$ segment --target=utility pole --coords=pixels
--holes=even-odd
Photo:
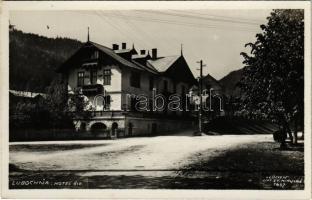
[[[196,63],[200,63],[200,67],[199,71],[200,69],[199,85],[199,95],[200,101],[198,117],[198,135],[202,135],[203,131],[202,130],[202,109],[203,105],[201,104],[203,104],[202,97],[202,91],[203,87],[202,85],[203,71],[203,67],[207,66],[205,65],[204,65],[202,60]]]
[[[88,28],[87,41],[88,43],[90,41],[89,30],[89,26]]]

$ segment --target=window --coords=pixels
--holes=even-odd
[[[137,111],[136,106],[137,102],[138,104],[138,99],[137,101],[136,97],[131,97],[130,102],[130,110],[133,111]]]
[[[84,84],[84,72],[78,72],[78,81],[77,85],[79,86],[83,86]]]
[[[97,82],[97,69],[91,69],[90,72],[90,80],[91,84],[96,84]]]
[[[149,78],[149,90],[153,90],[154,86],[154,79],[151,75]]]
[[[105,96],[104,99],[103,106],[104,104],[104,110],[110,110],[111,97],[108,95],[109,96]]]
[[[140,88],[140,78],[141,80],[140,75],[140,73],[138,72],[132,72],[131,74],[130,81],[130,85],[133,87]]]
[[[99,55],[99,52],[97,50],[95,51],[91,54],[91,59],[98,59]]]
[[[111,69],[104,69],[103,74],[103,85],[111,85]]]
[[[168,81],[166,80],[164,80],[164,91],[168,91]]]

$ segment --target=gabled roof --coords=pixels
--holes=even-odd
[[[171,76],[177,80],[184,80],[188,81],[189,80],[193,81],[194,77],[187,64],[183,56],[184,55],[176,55],[172,56],[160,57],[156,59],[151,59],[149,53],[142,55],[137,55],[135,48],[129,49],[114,50],[105,46],[89,41],[84,44],[81,48],[59,67],[57,71],[60,72],[68,67],[72,66],[76,66],[80,59],[82,54],[83,54],[86,47],[90,47],[95,48],[104,54],[110,57],[119,63],[123,66],[128,67],[135,69],[144,71],[155,74],[162,73],[166,73],[167,76]],[[121,55],[127,54],[130,53],[131,57],[125,57]],[[178,70],[178,76],[176,70]]]
[[[156,69],[159,72],[164,72],[176,61],[177,61],[178,58],[180,58],[180,55],[175,55],[173,56],[161,57],[157,59],[153,60],[149,60],[147,61],[147,65],[149,65]]]
[[[133,68],[139,70],[145,70],[131,62],[125,59],[116,53],[111,49],[102,45],[89,41],[88,41],[80,48],[68,59],[59,67],[58,67],[56,71],[59,72],[60,72],[70,65],[71,67],[73,62],[74,63],[76,59],[79,59],[79,57],[81,54],[84,48],[87,47],[93,46],[94,47],[105,54],[109,56],[121,64],[125,66]]]
[[[207,81],[205,82],[211,82],[220,86],[221,87],[222,87],[218,80],[217,80],[212,76],[209,74],[208,74],[204,77],[203,78],[203,82]]]
[[[151,67],[147,66],[145,66],[134,60],[132,62],[137,65],[152,73],[157,74],[158,74],[158,71],[155,69]]]
[[[139,67],[131,62],[123,58],[116,53],[111,49],[107,47],[101,45],[93,42],[89,42],[93,45],[98,49],[104,53],[105,53],[113,58],[122,64],[129,67],[141,70],[144,70],[140,68],[142,67]]]

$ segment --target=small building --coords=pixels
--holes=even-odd
[[[153,135],[190,127],[192,123],[192,119],[186,110],[181,110],[173,111],[167,108],[170,99],[170,95],[176,94],[180,95],[183,105],[188,103],[186,95],[190,89],[196,82],[190,69],[181,51],[181,55],[159,57],[156,47],[150,51],[143,50],[137,51],[134,46],[127,48],[127,43],[122,43],[120,49],[118,44],[113,44],[111,48],[89,41],[87,41],[84,45],[58,68],[58,72],[62,74],[67,81],[69,95],[79,90],[90,103],[92,107],[92,118],[88,119],[75,119],[76,131],[96,132],[103,137],[117,137],[147,135]],[[165,99],[163,109],[154,111],[154,107],[159,106],[159,102],[154,103],[155,95],[160,95]],[[148,103],[144,109],[137,110],[138,105],[141,105],[144,97]]]
[[[213,119],[220,116],[224,116],[225,112],[224,111],[224,100],[223,89],[219,81],[209,74],[205,75],[207,76],[203,76],[202,81],[202,91],[203,115],[203,119],[204,123],[207,123]],[[194,85],[191,89],[192,97],[191,103],[193,103],[197,109],[194,110],[197,110],[200,103],[199,91],[198,86]],[[193,115],[197,115],[197,112],[193,112]]]
[[[17,109],[19,104],[22,104],[27,105],[25,104],[31,105],[35,105],[41,102],[45,99],[47,95],[44,93],[33,92],[29,91],[11,90],[9,90],[9,119],[12,121],[16,122],[18,121],[19,122],[29,118],[30,117],[28,113],[23,113],[18,109]],[[14,124],[10,123],[10,127],[11,126],[17,125],[13,123]]]
[[[206,112],[206,117],[210,120],[219,116],[223,116],[224,114],[224,103],[223,90],[222,86],[219,82],[219,81],[209,74],[208,74],[202,79],[203,85],[203,90],[205,90],[207,97],[205,100],[205,106],[210,109],[208,110],[210,111]]]
[[[9,90],[9,96],[10,104],[14,105],[18,102],[34,103],[39,102],[39,100],[45,99],[46,98],[46,94],[45,93],[41,93],[28,91],[12,90]]]

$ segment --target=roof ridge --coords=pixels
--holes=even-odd
[[[182,55],[170,55],[168,56],[161,56],[154,60],[170,57],[180,57]]]
[[[133,63],[144,68],[145,69],[147,69],[147,71],[152,71],[153,73],[157,73],[159,72],[155,69],[141,64],[134,60],[132,60]]]
[[[108,47],[101,44],[95,42],[89,41],[89,43],[103,47],[109,50],[114,51],[114,50]]]
[[[107,47],[100,44],[99,44],[92,42],[91,42],[92,44],[97,45],[103,48],[103,47],[110,51],[116,56],[120,58],[117,59],[124,60],[126,62],[130,63],[140,69],[143,70],[153,73],[156,73],[154,72],[158,73],[158,71],[147,66],[141,64],[137,62],[132,59],[130,61],[118,55],[118,53],[117,53],[113,50]]]

